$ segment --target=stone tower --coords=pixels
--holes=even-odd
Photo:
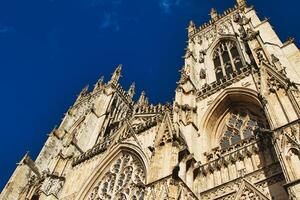
[[[249,199],[272,200],[300,199],[300,54],[292,39],[282,43],[266,18],[260,21],[253,7],[247,5],[245,0],[237,0],[236,5],[220,15],[215,9],[211,9],[211,20],[198,28],[192,21],[188,28],[188,44],[185,55],[185,61],[177,87],[173,104],[159,105],[151,105],[143,91],[136,103],[132,99],[135,92],[134,83],[127,92],[118,84],[122,66],[118,66],[108,83],[104,83],[101,77],[91,92],[85,87],[58,127],[51,132],[43,148],[35,161],[26,154],[19,164],[0,196],[4,200],[105,200],[109,199],[146,200],[203,200],[222,199],[230,200]]]

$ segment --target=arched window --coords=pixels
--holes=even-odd
[[[107,170],[94,184],[89,190],[88,196],[83,199],[90,200],[96,200],[100,199],[111,200],[115,199],[128,200],[138,200],[144,198],[144,194],[145,174],[141,162],[134,156],[126,152],[120,154]]]
[[[236,42],[235,42],[231,40],[223,40],[218,44],[213,53],[213,59],[216,77],[217,81],[219,81],[225,77],[225,76],[229,76],[231,74],[235,71],[240,72],[243,65],[240,54],[238,50]]]
[[[248,110],[243,108],[239,108],[229,112],[225,118],[225,122],[224,126],[222,130],[222,136],[220,141],[220,145],[222,149],[224,149],[232,145],[236,144],[242,140],[249,138],[253,136],[254,136],[254,131],[257,127],[266,128],[268,127],[266,122],[264,118],[257,116],[256,116]]]

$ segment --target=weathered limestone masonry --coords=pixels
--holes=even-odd
[[[215,9],[211,9],[211,20],[198,28],[192,21],[188,28],[188,45],[186,49],[185,59],[173,104],[160,105],[151,105],[143,92],[137,102],[132,101],[135,91],[134,83],[126,92],[118,83],[122,67],[118,66],[108,83],[104,83],[102,77],[91,91],[84,87],[73,106],[68,111],[59,127],[53,130],[35,162],[26,154],[19,164],[0,196],[2,200],[99,200],[115,199],[178,200],[246,199],[273,200],[300,199],[300,54],[292,39],[282,43],[266,18],[260,21],[253,7],[247,5],[245,0],[237,0],[236,5],[219,15]]]

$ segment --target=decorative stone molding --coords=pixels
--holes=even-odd
[[[222,89],[231,85],[236,82],[237,82],[250,75],[252,67],[251,66],[247,66],[247,67],[242,68],[241,72],[235,72],[223,78],[220,82],[216,81],[210,84],[205,84],[202,88],[202,89],[197,92],[197,100],[202,100],[208,97]]]
[[[162,199],[168,199],[187,200],[197,200],[199,199],[185,183],[178,176],[178,179],[173,179],[171,175],[151,183],[147,185],[146,184],[145,200]]]
[[[188,112],[191,111],[195,113],[196,113],[197,109],[197,107],[192,107],[187,104],[183,105],[179,105],[176,101],[175,103],[175,110],[173,111],[178,112],[179,110],[177,109],[179,109],[185,112],[188,111]]]
[[[143,199],[145,190],[145,173],[140,162],[135,157],[128,153],[122,152],[114,162],[112,162],[108,170],[101,176],[99,178],[89,190],[87,197],[83,199],[92,200],[104,199],[108,200],[111,199],[134,200]]]
[[[73,167],[93,157],[102,153],[107,149],[110,144],[110,142],[111,141],[107,140],[105,142],[95,145],[93,148],[74,158],[72,164]]]

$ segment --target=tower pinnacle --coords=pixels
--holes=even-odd
[[[246,5],[246,0],[236,0],[237,4],[239,8],[243,8],[246,7],[247,3]]]
[[[135,83],[133,82],[130,87],[128,91],[128,95],[130,96],[131,99],[134,95],[135,93]]]
[[[118,65],[118,66],[112,75],[111,80],[110,79],[109,83],[113,83],[116,84],[120,78],[121,76],[122,64]]]
[[[104,84],[103,82],[104,80],[104,76],[101,76],[97,82],[94,87],[94,90],[102,88]]]
[[[188,29],[188,34],[190,35],[194,34],[196,30],[196,26],[192,20],[189,22],[189,25],[187,29]]]
[[[216,21],[218,18],[218,14],[216,9],[214,8],[212,8],[210,12],[211,19],[214,21]]]
[[[143,90],[140,96],[138,101],[138,105],[143,105],[148,104],[148,99],[147,99],[144,91]]]

